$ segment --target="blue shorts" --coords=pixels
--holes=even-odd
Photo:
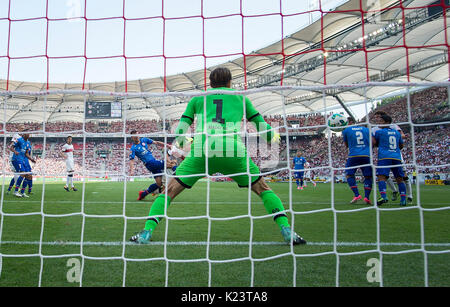
[[[13,160],[11,162],[12,167],[12,171],[15,173],[19,173],[24,172],[24,170],[23,161]]]
[[[153,174],[160,174],[155,177],[163,176],[162,175],[163,172],[164,174],[164,160],[156,160],[157,159],[149,161],[145,164],[145,165],[148,170]]]
[[[294,178],[297,179],[303,179],[304,175],[304,171],[294,171]]]
[[[390,166],[392,167],[381,168],[377,168],[377,175],[383,175],[387,177],[389,177],[390,172],[392,169],[392,172],[395,178],[402,177],[402,179],[405,175],[404,174],[403,168],[400,166],[395,166],[397,165],[401,165],[403,161],[392,159],[383,159],[378,161],[378,166]]]
[[[373,170],[372,172],[372,167],[370,166],[370,158],[368,157],[349,157],[347,160],[345,167],[350,169],[345,169],[345,174],[348,176],[354,176],[358,168],[360,168],[362,172],[364,177],[368,177],[372,176]],[[368,166],[360,166],[363,165],[367,165],[365,164],[369,164]]]
[[[23,166],[23,171],[29,173],[31,173],[31,166],[28,159],[26,160],[24,160],[22,164]]]

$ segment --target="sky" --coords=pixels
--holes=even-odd
[[[93,82],[104,82],[141,79],[164,76],[164,57],[166,60],[166,76],[197,70],[229,61],[278,41],[308,25],[310,21],[320,18],[320,13],[308,14],[298,14],[318,7],[317,0],[242,0],[242,19],[241,0],[54,0],[0,0],[0,80],[8,77],[8,54],[10,58],[9,79],[33,82],[47,82],[47,75],[50,83],[70,83]],[[330,9],[347,1],[343,0],[322,0],[322,9]]]
[[[8,54],[10,58],[9,80],[47,83],[64,83],[92,83],[144,79],[164,76],[164,55],[166,59],[166,75],[180,74],[227,62],[281,40],[281,38],[294,33],[320,18],[320,12],[302,13],[318,9],[318,0],[222,0],[34,0],[0,0],[0,79],[8,79]],[[348,0],[320,0],[322,9],[326,11],[346,2]],[[361,105],[352,108],[356,114],[365,114],[365,107]]]

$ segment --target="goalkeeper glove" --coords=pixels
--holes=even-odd
[[[193,138],[189,137],[182,136],[178,137],[175,143],[175,146],[179,148],[183,148],[186,143],[188,143],[188,144],[193,142]]]
[[[276,132],[275,131],[274,135],[271,140],[271,143],[275,143],[279,144],[281,139],[280,134]]]

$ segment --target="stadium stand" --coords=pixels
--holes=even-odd
[[[328,140],[324,131],[325,118],[323,114],[318,113],[289,115],[285,119],[291,134],[307,131],[310,135],[303,135],[291,136],[289,140],[289,160],[299,149],[310,163],[312,168],[322,168],[314,170],[317,176],[329,176],[329,165]],[[438,125],[415,127],[414,134],[417,166],[421,167],[423,173],[432,173],[437,172],[450,173],[449,167],[439,167],[439,165],[447,164],[450,157],[450,125]],[[122,160],[124,153],[128,155],[131,144],[129,138],[124,150],[124,141],[123,136],[110,137],[106,136],[100,138],[88,137],[86,142],[84,168],[93,175],[102,176],[106,174],[122,174],[124,165]],[[412,122],[416,123],[439,122],[448,119],[449,114],[448,93],[447,88],[432,88],[410,94]],[[391,115],[395,123],[400,123],[406,137],[406,147],[403,151],[405,163],[412,164],[413,160],[410,125],[404,123],[408,121],[407,106],[407,98],[403,96],[395,96],[381,101],[369,114],[370,119],[376,111],[386,111]],[[63,138],[47,137],[45,147],[45,159],[39,159],[34,168],[35,173],[40,174],[45,173],[49,175],[64,175],[65,169],[64,161],[60,159],[59,150],[63,142]],[[284,161],[286,166],[288,157],[286,140],[284,138],[279,147],[273,148],[262,143],[254,141],[248,141],[248,149],[250,157],[260,166],[268,165],[274,168],[272,161]],[[136,130],[144,134],[155,134],[163,131],[163,126],[168,133],[179,123],[176,119],[164,122],[157,120],[134,120],[125,122],[126,133]],[[344,168],[347,155],[347,151],[340,136],[336,134],[331,134],[331,165],[336,168]],[[85,128],[87,133],[123,133],[123,121],[106,121],[86,122]],[[51,122],[44,125],[47,132],[83,131],[83,123],[70,122]],[[83,169],[83,142],[82,137],[75,137],[74,141],[76,173],[80,174]],[[17,131],[21,125],[35,131],[40,131],[43,127],[42,123],[30,122],[26,123],[7,123],[6,127],[7,131]],[[281,127],[280,132],[285,132],[283,117],[279,115],[265,116],[266,121],[273,127]],[[44,141],[42,137],[32,138],[33,152],[39,157],[43,157],[44,151]],[[163,158],[163,153],[154,146],[152,146],[154,154],[157,158]],[[283,170],[276,175],[281,178],[288,176],[288,170]],[[257,132],[253,126],[247,124],[247,130],[252,133]],[[304,126],[322,126],[318,127],[305,129]],[[359,123],[365,123],[367,118],[362,118]],[[142,167],[142,175],[147,174],[146,170]],[[407,170],[412,173],[412,167],[408,165]],[[7,154],[5,161],[7,166],[9,162]],[[336,175],[343,172],[337,170]]]

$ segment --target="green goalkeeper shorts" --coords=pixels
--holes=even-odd
[[[259,168],[250,158],[244,157],[214,157],[208,159],[208,173],[211,175],[218,173],[220,173],[230,178],[236,182],[239,187],[248,187],[249,183],[254,184],[261,178]],[[180,184],[186,188],[190,188],[200,179],[206,176],[206,157],[194,157],[186,157],[176,169],[175,178]]]

